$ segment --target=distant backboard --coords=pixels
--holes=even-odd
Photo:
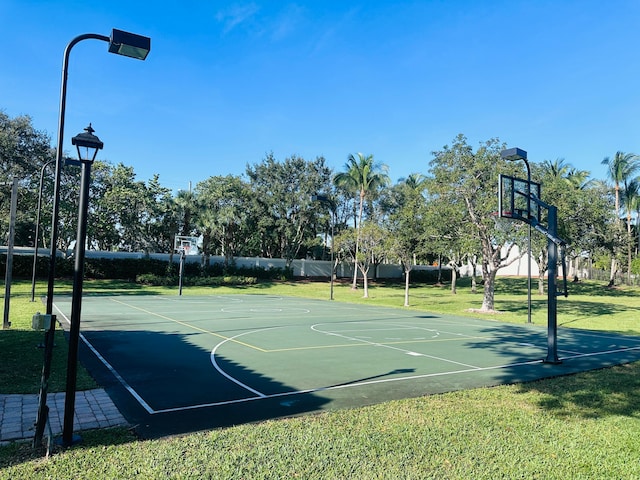
[[[198,237],[190,236],[184,236],[176,235],[174,243],[174,252],[179,253],[184,252],[185,255],[199,255],[199,252],[197,244],[198,240]]]
[[[538,203],[530,199],[533,198],[540,199],[540,185],[539,183],[505,175],[500,175],[499,180],[499,199],[498,216],[504,218],[508,218],[520,220],[530,224],[530,219],[535,219],[539,224],[542,220],[542,210]]]

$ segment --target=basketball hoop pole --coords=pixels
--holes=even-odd
[[[179,275],[179,296],[183,295],[182,294],[183,282],[184,270],[185,256],[185,252],[184,248],[181,248],[180,251]]]
[[[548,317],[547,333],[548,352],[544,363],[558,364],[562,363],[557,354],[557,270],[558,254],[558,246],[565,246],[566,242],[558,236],[557,227],[557,207],[553,205],[548,204],[537,198],[533,198],[534,202],[548,210],[548,229],[538,223],[537,219],[530,218],[528,223],[548,238]],[[567,296],[566,289],[563,295]],[[566,269],[562,273],[566,275]]]
[[[533,228],[547,237],[548,241],[547,251],[548,265],[548,352],[544,363],[560,364],[561,360],[557,357],[557,278],[558,246],[565,248],[566,242],[558,236],[557,219],[557,207],[546,203],[540,199],[540,184],[500,174],[499,178],[498,215],[525,222],[529,225],[529,231]],[[515,197],[516,192],[519,198],[526,197],[528,207],[526,216],[523,210],[517,208]],[[548,213],[547,218],[547,226],[541,225],[541,209],[546,209]],[[563,274],[565,278],[564,296],[567,297],[566,284],[566,267],[563,260]],[[531,215],[530,210],[531,201],[536,204],[536,215]],[[519,191],[514,185],[526,183],[525,191]],[[510,150],[502,151],[502,158],[507,158]],[[535,194],[530,190],[533,185],[538,192]],[[507,205],[503,205],[503,198]]]

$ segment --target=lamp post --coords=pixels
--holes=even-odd
[[[45,357],[43,368],[38,410],[34,440],[34,446],[38,448],[41,444],[47,416],[48,409],[46,405],[47,389],[47,384],[50,368],[56,318],[52,315],[53,307],[53,299],[59,216],[60,191],[60,181],[63,156],[64,130],[69,59],[72,48],[81,41],[92,39],[103,41],[109,43],[108,52],[142,60],[145,60],[150,51],[151,45],[151,38],[115,29],[112,29],[111,37],[93,33],[83,34],[71,40],[65,49],[63,58],[58,130],[54,182],[50,253],[46,305],[46,314],[51,315],[50,326],[45,335]]]
[[[35,296],[35,283],[37,263],[38,253],[38,244],[40,221],[42,199],[43,187],[44,174],[46,167],[56,161],[54,159],[47,162],[42,166],[40,175],[39,186],[39,191],[37,207],[36,225],[35,226],[34,255],[32,273],[31,302],[34,302]]]
[[[336,203],[327,196],[323,195],[311,195],[311,201],[316,201],[325,204],[329,206],[332,214],[331,219],[331,236],[332,240],[331,251],[331,261],[330,284],[330,300],[334,300],[334,277],[335,273],[334,246],[334,228],[336,221]]]
[[[77,364],[80,322],[84,269],[89,192],[91,175],[91,167],[99,150],[103,148],[103,144],[97,136],[93,135],[94,131],[90,123],[84,132],[72,138],[72,144],[76,146],[81,164],[81,183],[78,214],[78,221],[75,251],[75,256],[69,338],[65,402],[62,442],[63,446],[69,446],[78,441],[77,437],[74,442],[73,433]]]
[[[528,268],[527,278],[528,308],[527,323],[531,323],[531,251],[531,245],[532,227],[530,222],[531,218],[531,172],[527,157],[527,152],[519,148],[512,148],[501,151],[501,158],[511,161],[523,160],[525,164],[527,172],[527,192],[527,212],[528,226],[527,253],[527,270]]]
[[[46,313],[51,315],[53,304],[53,293],[55,274],[55,262],[56,258],[60,195],[60,177],[62,165],[67,82],[68,78],[68,66],[71,49],[80,41],[91,39],[100,40],[109,43],[108,52],[142,60],[146,59],[150,49],[150,38],[119,30],[113,29],[110,37],[92,33],[85,34],[75,37],[67,46],[64,52],[62,74],[57,145],[54,190],[54,198],[52,218],[50,260],[47,296],[47,306]]]

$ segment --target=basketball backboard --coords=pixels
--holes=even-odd
[[[539,224],[542,220],[542,209],[539,203],[532,199],[540,199],[540,183],[500,174],[499,179],[499,199],[498,216],[502,218],[508,218],[520,220],[530,224],[533,219]]]
[[[199,250],[197,245],[198,237],[190,236],[186,236],[176,235],[174,243],[174,251],[177,253],[182,253],[182,252],[186,255],[199,255]]]

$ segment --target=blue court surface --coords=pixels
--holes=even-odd
[[[543,362],[547,354],[547,331],[545,326],[507,324],[484,319],[450,316],[400,309],[268,295],[172,296],[128,295],[120,296],[88,296],[83,299],[80,350],[82,362],[107,391],[141,437],[148,438],[334,409],[356,407],[392,400],[484,386],[523,382],[640,360],[640,337],[561,328],[558,333],[558,354],[563,363],[557,365]],[[67,330],[71,307],[71,297],[56,297],[55,307],[58,318]]]

